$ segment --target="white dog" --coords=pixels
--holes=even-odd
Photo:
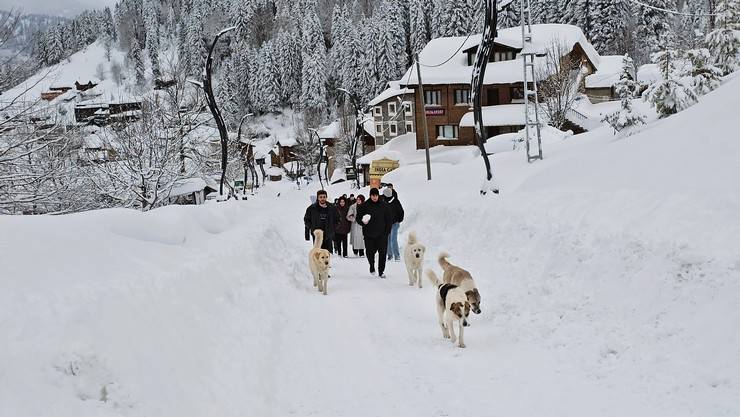
[[[435,273],[431,270],[427,270],[426,273],[431,282],[437,287],[436,298],[438,322],[442,330],[443,337],[451,339],[452,343],[458,342],[453,325],[456,320],[459,325],[459,341],[458,346],[465,349],[464,336],[464,327],[468,326],[467,319],[470,313],[470,304],[464,291],[453,284],[440,282]]]
[[[409,280],[409,286],[413,286],[417,284],[418,288],[422,288],[422,271],[426,247],[418,242],[415,232],[413,231],[409,233],[406,247],[404,249],[404,258]]]
[[[329,275],[330,261],[331,255],[328,250],[321,248],[323,240],[323,231],[317,228],[313,233],[315,238],[313,247],[309,253],[309,268],[313,276],[313,285],[321,292],[325,295],[327,295],[327,287]]]

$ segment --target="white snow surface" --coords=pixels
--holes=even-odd
[[[624,55],[602,55],[600,58],[600,64],[596,72],[587,76],[586,77],[586,88],[606,88],[611,87],[617,83],[621,77]],[[632,75],[634,76],[634,71]]]
[[[504,105],[484,106],[481,108],[481,112],[484,126],[502,126],[525,125],[524,108],[524,104],[502,104]],[[464,114],[459,123],[461,127],[475,127],[474,113],[472,111]]]
[[[145,214],[119,208],[64,216],[0,217],[0,359],[0,416],[38,416],[420,416],[740,416],[740,219],[740,155],[734,104],[740,89],[740,79],[733,79],[680,114],[650,123],[633,136],[615,137],[607,127],[546,145],[545,159],[528,165],[521,151],[496,154],[491,159],[501,195],[478,195],[483,162],[469,150],[442,149],[457,156],[433,161],[432,181],[427,182],[423,159],[410,158],[383,180],[393,182],[407,213],[399,237],[402,243],[413,229],[428,249],[425,265],[440,272],[434,257],[443,250],[472,273],[483,296],[482,314],[473,316],[465,334],[467,348],[461,350],[442,338],[434,312],[434,289],[426,281],[423,289],[409,288],[402,263],[389,263],[387,281],[370,277],[363,259],[333,259],[328,297],[319,294],[311,284],[301,218],[318,183],[297,191],[290,182],[270,183],[247,201],[155,209]],[[328,187],[330,198],[356,191],[346,182]]]

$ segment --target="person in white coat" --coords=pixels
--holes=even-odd
[[[353,249],[353,253],[357,256],[364,257],[365,246],[362,226],[355,221],[357,213],[358,205],[362,204],[365,200],[364,195],[358,195],[355,203],[351,205],[348,211],[347,218],[351,223],[350,240]]]

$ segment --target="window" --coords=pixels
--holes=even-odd
[[[513,60],[514,58],[514,53],[511,51],[507,51],[503,52],[494,52],[491,57],[491,60],[488,62],[497,62]]]
[[[397,128],[397,123],[395,122],[389,122],[389,132],[390,136],[397,136],[398,133]]]
[[[437,139],[458,139],[458,125],[437,125]]]
[[[425,105],[428,106],[440,106],[441,104],[441,92],[439,91],[426,91],[424,92],[425,98]]]
[[[381,123],[375,123],[375,132],[376,130],[375,136],[383,136],[383,124]]]
[[[388,105],[388,109],[389,115],[394,116],[396,113],[397,107],[395,102],[389,102]]]
[[[523,87],[517,86],[515,86],[510,88],[510,98],[512,103],[523,103],[524,101],[524,91]]]
[[[404,102],[403,105],[403,111],[405,112],[405,116],[409,117],[412,116],[411,107],[411,103],[409,102]]]
[[[413,133],[413,123],[408,121],[407,121],[405,125],[406,127],[406,133]]]
[[[382,116],[382,108],[379,106],[375,106],[374,109],[374,115],[377,116]]]
[[[455,92],[455,105],[469,105],[470,103],[470,90],[466,89],[456,89]]]

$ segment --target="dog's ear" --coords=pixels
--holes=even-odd
[[[466,295],[469,300],[478,300],[480,299],[480,295],[477,289],[474,289],[466,291]]]
[[[460,302],[455,302],[451,304],[450,309],[453,313],[454,313],[459,317],[463,316],[462,315],[462,303]]]
[[[471,308],[471,306],[469,302],[465,302],[465,316],[468,316],[470,312]]]
[[[420,246],[420,247],[423,252],[424,252],[426,251],[426,247],[423,245]]]
[[[320,258],[321,254],[321,252],[320,251],[316,251],[315,253],[314,251],[314,257],[317,261]]]

